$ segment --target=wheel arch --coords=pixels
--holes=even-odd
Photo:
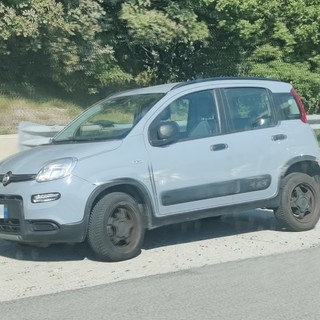
[[[113,192],[121,192],[125,193],[129,195],[136,200],[141,210],[142,215],[145,228],[150,228],[152,223],[152,217],[154,214],[154,207],[149,192],[145,186],[139,182],[133,179],[125,178],[127,179],[118,179],[99,186],[92,192],[87,201],[85,209],[85,215],[87,230],[88,228],[88,223],[91,212],[96,203],[106,195]]]
[[[304,155],[303,156],[299,156],[292,159],[288,162],[284,168],[282,176],[282,179],[288,175],[295,172],[299,172],[304,173],[312,177],[318,182],[320,182],[320,166],[318,161],[316,157],[312,156]]]

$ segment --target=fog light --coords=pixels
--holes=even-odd
[[[37,221],[32,223],[32,227],[34,231],[52,231],[57,230],[59,229],[58,225],[53,222],[47,221]]]
[[[52,193],[50,193],[40,194],[32,195],[31,200],[32,203],[40,203],[53,201],[58,200],[61,196],[61,194],[56,192]]]

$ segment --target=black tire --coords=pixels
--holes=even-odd
[[[140,254],[144,238],[145,230],[143,226],[142,216],[139,207],[134,199],[127,194],[119,192],[115,192],[106,195],[96,204],[92,211],[89,222],[88,235],[88,242],[95,253],[101,260],[113,262],[130,259]]]
[[[274,210],[275,216],[282,226],[291,231],[306,231],[314,228],[318,221],[320,216],[320,190],[319,186],[313,178],[308,175],[301,173],[292,173],[284,178],[280,197],[280,207]]]

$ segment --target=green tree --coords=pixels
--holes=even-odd
[[[272,77],[291,82],[300,92],[310,112],[319,112],[320,106],[320,60],[319,56],[320,48],[320,0],[272,0],[268,1],[258,0],[248,0],[244,1],[234,0],[216,0],[216,7],[218,25],[225,30],[227,35],[233,38],[238,44],[242,58],[238,66],[239,74]]]
[[[194,7],[199,1],[156,1],[130,0],[128,1],[105,1],[103,5],[114,27],[111,30],[114,36],[114,46],[117,58],[122,68],[134,76],[134,80],[137,84],[144,85],[191,78],[198,74],[202,74],[202,67],[199,58],[202,54],[202,49],[205,45],[210,35],[208,28],[205,22],[200,20],[195,12]],[[114,16],[114,12],[119,13]]]
[[[49,0],[35,0],[17,1],[12,0],[0,2],[0,73],[2,78],[23,81],[54,81],[68,91],[85,87],[94,92],[102,86],[117,84],[130,80],[130,75],[121,70],[115,58],[113,48],[103,37],[104,32],[108,29],[108,23],[104,20],[105,12],[98,1],[88,0],[59,1]]]
[[[198,77],[250,75],[273,77],[292,82],[301,94],[310,112],[320,112],[320,88],[320,0],[162,0],[5,0],[0,3],[0,80],[5,81],[50,81],[58,84],[68,91],[85,88],[89,92],[103,91],[105,87],[143,85],[192,79]]]

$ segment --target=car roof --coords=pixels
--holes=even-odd
[[[266,78],[250,77],[217,77],[215,78],[209,78],[192,80],[184,82],[171,83],[134,89],[129,90],[120,92],[111,96],[114,97],[118,97],[123,96],[140,94],[157,93],[162,93],[166,94],[170,91],[177,90],[188,86],[198,88],[203,85],[213,85],[217,87],[221,87],[226,85],[231,86],[237,86],[241,85],[246,86],[257,86],[266,87],[270,89],[274,92],[285,92],[290,91],[292,87],[290,83],[283,82],[277,79]]]
[[[164,84],[153,86],[146,87],[142,88],[133,89],[125,91],[120,92],[113,95],[111,96],[113,97],[117,97],[129,95],[143,94],[154,93],[164,93],[164,94],[168,92],[174,87],[180,83],[167,83],[169,84]]]

